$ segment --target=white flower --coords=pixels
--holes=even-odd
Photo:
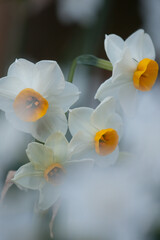
[[[48,136],[52,133],[56,131],[60,131],[65,134],[67,130],[67,122],[66,118],[65,113],[74,102],[78,99],[79,95],[78,89],[72,83],[65,82],[64,77],[60,68],[55,61],[41,61],[34,64],[24,59],[19,59],[14,62],[9,68],[7,76],[1,79],[0,80],[0,109],[6,112],[6,117],[14,126],[16,128],[22,131],[32,134],[32,136],[39,140],[44,142]]]
[[[117,97],[124,111],[129,114],[132,114],[136,105],[136,96],[139,91],[149,91],[153,86],[156,80],[158,73],[158,64],[154,61],[155,57],[155,52],[153,44],[150,36],[140,29],[134,33],[124,41],[118,36],[113,34],[109,35],[106,35],[105,44],[105,48],[107,55],[113,66],[113,73],[112,77],[104,82],[99,88],[95,96],[95,97],[101,101],[108,96],[112,96]]]
[[[70,153],[68,142],[64,136],[61,132],[56,132],[58,133],[54,133],[46,140],[45,145],[38,143],[30,143],[26,151],[28,157],[31,163],[28,163],[19,168],[12,180],[17,186],[34,190],[40,190],[39,208],[43,209],[43,210],[48,208],[53,205],[60,196],[61,195],[62,187],[68,174],[70,174],[74,166],[79,168],[79,166],[83,166],[83,167],[87,168],[92,166],[93,161],[88,159],[86,160],[70,160],[72,154],[72,158],[74,153]]]
[[[69,119],[69,128],[71,133],[73,137],[70,143],[72,150],[77,152],[77,157],[82,157],[88,158],[95,159],[98,165],[105,166],[115,162],[118,158],[119,154],[118,142],[119,142],[122,136],[122,120],[120,116],[116,112],[116,103],[114,98],[108,97],[94,110],[90,108],[84,107],[74,109],[70,110]]]

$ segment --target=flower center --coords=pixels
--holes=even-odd
[[[153,60],[146,58],[142,60],[141,60],[138,65],[136,71],[134,72],[133,79],[133,83],[135,88],[141,91],[147,91],[151,90],[151,89],[155,83],[158,74],[158,70],[159,68],[157,62]]]
[[[55,185],[61,184],[62,183],[65,172],[65,170],[62,166],[62,165],[58,163],[55,163],[51,165],[45,170],[44,175],[44,179],[45,177],[46,181],[51,183]]]
[[[102,156],[108,155],[109,154],[113,152],[116,148],[118,144],[118,140],[119,138],[117,133],[116,130],[115,130],[111,128],[107,128],[109,129],[104,129],[96,133],[95,138],[94,136],[95,145],[95,149],[96,153]]]
[[[23,89],[16,97],[13,104],[14,110],[17,116],[22,120],[28,122],[34,122],[43,117],[46,113],[49,106],[48,101],[40,94],[34,90],[30,88],[25,88],[27,89]]]

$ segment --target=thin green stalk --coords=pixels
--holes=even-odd
[[[111,63],[109,61],[102,59],[96,57],[92,55],[82,55],[77,57],[73,60],[73,61],[71,66],[68,78],[68,82],[72,82],[73,80],[74,75],[76,68],[78,64],[93,66],[103,69],[107,70],[112,71],[113,68]]]

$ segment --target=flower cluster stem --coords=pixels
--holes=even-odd
[[[81,64],[82,65],[86,65],[93,66],[103,69],[107,70],[112,71],[113,68],[111,63],[109,63],[111,62],[103,59],[101,59],[96,57],[92,55],[82,55],[77,57],[73,60],[73,61],[71,66],[68,78],[68,82],[72,82],[73,80],[74,75],[77,65]]]

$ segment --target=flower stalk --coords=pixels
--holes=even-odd
[[[107,70],[112,71],[113,68],[111,62],[100,58],[98,58],[92,55],[88,55],[88,54],[86,55],[81,55],[75,58],[72,63],[69,74],[68,78],[68,82],[71,82],[72,83],[75,71],[78,64],[93,66],[103,69]]]

